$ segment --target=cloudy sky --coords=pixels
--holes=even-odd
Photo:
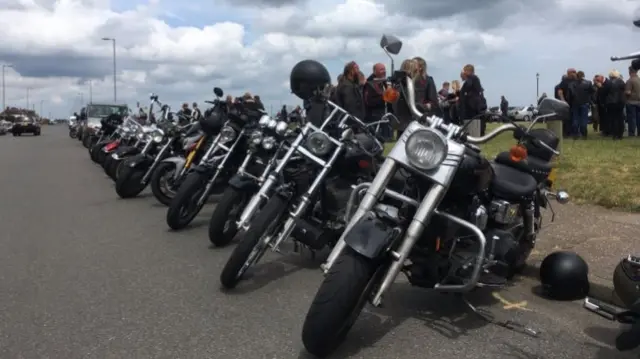
[[[640,50],[640,29],[633,28],[631,21],[638,12],[638,0],[423,0],[330,0],[326,1],[282,0],[142,0],[0,0],[0,26],[3,35],[0,44],[0,63],[14,66],[6,69],[6,104],[25,107],[29,88],[29,101],[55,117],[65,117],[79,108],[81,97],[88,101],[91,87],[93,102],[113,101],[112,43],[100,39],[110,37],[117,39],[117,100],[134,106],[137,101],[147,104],[150,91],[159,94],[161,100],[176,108],[181,103],[211,99],[213,86],[222,87],[226,93],[240,95],[247,91],[261,95],[267,106],[295,105],[301,102],[289,93],[288,72],[297,61],[311,58],[323,62],[335,78],[347,61],[356,60],[367,74],[374,62],[390,63],[378,46],[382,33],[394,34],[405,42],[396,64],[409,57],[422,56],[427,60],[430,72],[438,84],[456,79],[463,65],[473,63],[483,83],[490,106],[496,104],[503,93],[513,105],[533,103],[536,95],[536,73],[540,73],[540,93],[551,90],[567,67],[582,69],[589,77],[615,68],[626,69],[628,63],[611,63],[608,57]]]

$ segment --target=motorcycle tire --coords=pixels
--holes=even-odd
[[[198,206],[196,203],[205,189],[208,176],[195,172],[191,172],[185,179],[178,190],[175,196],[171,202],[167,211],[166,221],[168,226],[174,230],[179,230],[184,228],[191,223],[201,210],[203,206]],[[186,206],[188,213],[183,215]]]
[[[224,192],[221,198],[217,203],[209,223],[209,238],[212,244],[217,247],[225,246],[229,244],[238,232],[238,228],[236,222],[239,218],[243,210],[247,203],[247,194],[232,187],[227,187]]]
[[[117,177],[117,171],[120,165],[123,161],[123,159],[112,159],[107,170],[107,175],[114,181],[116,181]]]
[[[105,173],[106,174],[108,175],[108,171],[107,170],[109,167],[111,162],[114,161],[114,160],[111,153],[107,153],[109,154],[106,154],[105,159],[102,163],[102,166]]]
[[[258,262],[268,248],[268,244],[263,241],[264,234],[272,232],[276,230],[280,222],[280,218],[286,211],[288,207],[287,201],[279,195],[273,195],[256,216],[252,222],[249,228],[242,236],[238,244],[234,249],[223,269],[220,276],[220,281],[223,287],[229,289],[235,288],[248,268]]]
[[[146,185],[141,183],[141,180],[146,172],[145,170],[130,167],[127,163],[127,161],[123,161],[120,167],[118,176],[117,177],[115,185],[115,190],[119,197],[124,199],[136,197],[141,192],[145,189]]]
[[[90,148],[89,152],[91,159],[94,163],[101,163],[100,160],[100,155],[104,153],[102,150],[103,145],[95,144]]]
[[[304,322],[302,332],[302,342],[308,352],[317,357],[326,357],[342,344],[348,333],[366,304],[380,277],[376,275],[377,266],[374,262],[350,249],[342,253],[323,280],[312,302]]]
[[[166,162],[162,162],[157,165],[152,174],[150,182],[150,186],[153,194],[156,199],[162,204],[169,206],[175,195],[175,193],[169,194],[163,189],[163,185],[168,186],[173,185],[170,183],[162,183],[164,182],[168,182],[167,176],[173,176],[176,170],[175,164]]]
[[[82,141],[83,146],[88,149],[89,148],[90,148],[92,140],[91,142],[91,140],[92,136],[84,136],[83,140]]]
[[[77,137],[77,133],[74,131],[69,131],[69,134],[70,138],[75,139]]]

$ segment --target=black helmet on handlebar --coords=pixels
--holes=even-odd
[[[331,83],[331,77],[326,67],[317,61],[313,60],[303,60],[296,64],[291,71],[290,78],[290,86],[292,93],[301,99],[306,100],[314,96],[314,95],[318,90],[322,90]]]

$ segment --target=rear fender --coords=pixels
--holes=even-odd
[[[229,186],[240,191],[257,191],[258,187],[259,187],[255,179],[248,176],[236,173],[229,181]]]
[[[127,160],[127,166],[131,168],[142,169],[148,169],[154,161],[154,158],[148,155],[144,154],[137,154]]]
[[[172,156],[174,157],[169,157],[160,161],[163,163],[171,163],[175,165],[174,178],[174,180],[178,178],[180,173],[184,167],[186,163],[186,158],[178,156]]]
[[[372,259],[376,259],[382,255],[389,248],[396,236],[396,232],[390,224],[379,217],[374,211],[370,211],[358,221],[344,238],[347,245],[362,256]]]

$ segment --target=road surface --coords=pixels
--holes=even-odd
[[[26,358],[206,358],[285,359],[307,358],[300,340],[301,323],[321,279],[317,261],[301,255],[267,257],[248,282],[243,282],[234,293],[224,293],[219,290],[218,275],[232,248],[210,249],[205,229],[211,208],[207,207],[192,227],[181,232],[169,232],[165,223],[165,210],[147,191],[139,198],[121,201],[114,192],[112,182],[89,159],[86,149],[66,135],[66,126],[43,127],[42,137],[0,137],[0,359]],[[387,296],[384,309],[366,309],[335,358],[393,359],[398,358],[489,358],[493,359],[520,358],[633,358],[610,348],[617,326],[582,309],[579,302],[551,302],[532,294],[533,280],[524,280],[496,295],[489,292],[476,293],[471,301],[491,311],[498,320],[510,319],[541,332],[537,338],[487,323],[468,313],[456,298],[412,288],[401,280]]]

